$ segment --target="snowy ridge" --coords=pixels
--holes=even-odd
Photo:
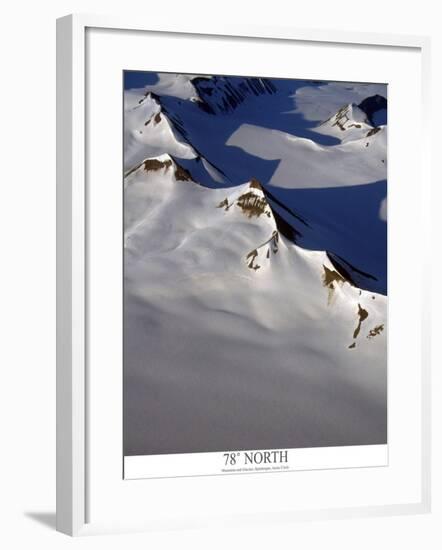
[[[386,301],[383,296],[360,290],[339,271],[326,253],[304,250],[286,239],[279,230],[274,214],[258,181],[254,180],[235,187],[223,189],[209,189],[197,184],[183,168],[168,154],[145,161],[125,177],[125,219],[126,275],[128,288],[145,302],[151,303],[175,288],[186,296],[187,308],[196,315],[199,308],[217,309],[219,298],[230,300],[228,310],[241,316],[245,322],[258,322],[270,330],[277,330],[291,335],[292,327],[309,325],[316,339],[316,324],[326,327],[332,337],[329,343],[348,350],[361,349],[378,350],[381,357],[385,347],[384,327],[386,320]],[[252,282],[260,292],[248,292]]]
[[[296,108],[296,112],[301,113],[306,120],[319,122],[328,118],[338,111],[342,106],[351,103],[358,105],[367,115],[370,121],[373,122],[370,116],[380,109],[386,108],[386,85],[382,84],[369,84],[337,82],[317,83],[311,83],[309,85],[300,87],[296,91],[293,97],[295,101]]]
[[[350,141],[356,139],[368,136],[373,129],[365,113],[358,107],[354,104],[347,104],[340,108],[337,113],[319,125],[314,131],[320,133],[338,138],[342,142]]]
[[[157,95],[151,92],[146,92],[135,104],[131,101],[126,101],[124,146],[125,169],[130,170],[144,159],[166,154],[189,161],[187,168],[193,172],[201,179],[221,183],[225,182],[225,176],[196,150],[187,140],[178,124],[172,119]]]
[[[124,154],[126,170],[146,157],[153,157],[159,154],[168,153],[178,157],[192,159],[198,156],[190,145],[181,139],[168,118],[163,111],[159,102],[152,94],[148,94],[136,105],[125,112],[126,120],[124,141],[125,145]]]
[[[212,188],[227,187],[254,177],[261,182],[285,236],[305,248],[315,250],[328,250],[362,288],[386,293],[386,203],[385,196],[387,169],[387,128],[379,114],[387,107],[382,85],[345,84],[339,83],[297,85],[295,81],[258,78],[159,74],[156,83],[125,92],[125,168],[127,172],[146,159],[166,153],[174,157],[202,185]],[[343,213],[337,208],[343,199],[337,191],[343,187],[350,188],[354,208]],[[315,190],[321,190],[323,216],[317,217]],[[286,103],[295,101],[296,110],[287,109]],[[363,186],[361,193],[351,190],[357,186]]]
[[[371,128],[358,123],[355,131],[367,130],[363,137],[358,136],[358,139],[349,139],[338,145],[327,146],[319,144],[310,139],[296,136],[280,131],[244,124],[227,140],[227,145],[238,147],[248,153],[267,160],[280,160],[279,164],[269,182],[271,186],[282,188],[322,188],[361,185],[386,179],[386,127]],[[323,127],[322,133],[335,134],[343,131],[332,124]],[[322,127],[314,129],[320,132]],[[342,125],[346,132],[346,127]]]

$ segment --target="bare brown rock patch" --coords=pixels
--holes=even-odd
[[[347,280],[342,276],[337,271],[330,269],[324,265],[323,266],[324,272],[322,277],[323,281],[323,285],[328,289],[328,305],[330,305],[333,299],[334,292],[338,286],[342,285]]]
[[[354,329],[353,338],[355,339],[357,338],[360,332],[362,323],[368,316],[368,311],[363,308],[362,308],[360,304],[358,304],[358,311],[357,313],[359,318],[358,323],[358,324],[355,330]]]
[[[262,214],[266,213],[266,209],[268,205],[266,199],[256,195],[252,192],[247,192],[239,197],[237,201],[237,205],[241,208],[244,214],[249,218],[251,218],[255,216],[259,218]]]
[[[172,164],[172,160],[160,161],[157,159],[146,159],[143,163],[144,170],[147,172],[160,170],[163,168],[169,168]]]
[[[380,131],[381,129],[380,127],[376,127],[372,129],[366,134],[366,137],[370,137],[374,135]]]
[[[249,189],[250,188],[254,188],[258,189],[262,191],[262,187],[260,183],[257,179],[253,178],[250,181]]]
[[[373,329],[370,330],[368,336],[367,334],[367,339],[371,339],[380,334],[384,329],[384,324],[383,324],[375,326]]]
[[[181,166],[177,164],[175,170],[175,176],[178,181],[193,181],[190,172]]]

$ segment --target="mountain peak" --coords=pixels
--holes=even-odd
[[[165,173],[172,171],[176,181],[191,181],[195,183],[188,171],[183,167],[169,154],[165,153],[156,157],[146,158],[137,166],[126,174],[126,177],[135,172],[142,170],[148,173],[162,171]]]
[[[262,187],[260,183],[257,179],[253,178],[250,181],[237,187],[228,189],[228,191],[231,191],[225,199],[219,203],[218,208],[224,208],[225,211],[229,211],[234,205],[240,208],[243,214],[250,219],[255,217],[258,218],[262,215],[264,215],[268,218],[273,218],[272,211],[268,203]]]
[[[161,105],[161,101],[159,96],[153,92],[149,91],[144,94],[144,95],[138,102],[139,106],[140,105],[146,102],[152,102],[158,104],[156,105]]]
[[[321,124],[320,126],[326,125],[327,123],[332,126],[337,127],[341,131],[345,131],[350,128],[360,128],[364,125],[368,124],[368,120],[365,113],[354,103],[349,103],[344,105],[332,116]]]
[[[247,250],[243,258],[247,267],[255,272],[261,269],[260,273],[264,271],[271,265],[272,259],[278,252],[280,248],[280,233],[278,223],[273,211],[268,202],[263,188],[261,184],[256,178],[252,178],[250,181],[237,187],[228,189],[229,194],[216,206],[233,215],[233,220],[240,221],[243,216],[247,218],[254,226],[253,233],[257,240],[253,243],[255,248]]]
[[[336,113],[320,124],[313,130],[319,133],[335,137],[342,142],[346,142],[360,139],[366,135],[373,128],[367,115],[359,106],[354,103],[349,103],[342,106]]]
[[[124,138],[125,150],[125,165],[127,169],[140,164],[144,158],[153,158],[163,153],[168,153],[178,158],[195,159],[198,155],[192,146],[177,128],[155,94],[150,92],[142,98],[142,103],[126,111],[126,117],[127,121]]]
[[[171,155],[167,154],[163,154],[158,157],[154,158],[145,159],[143,163],[143,167],[146,172],[162,170],[168,171],[169,169],[173,170],[175,177],[177,181],[193,181],[193,180],[189,172],[176,161]]]
[[[249,187],[249,188],[256,189],[257,189],[263,192],[263,189],[261,184],[257,179],[253,178],[250,180]]]

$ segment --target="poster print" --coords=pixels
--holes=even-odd
[[[334,467],[379,466],[387,464],[387,85],[382,84],[125,71],[124,78],[124,324],[123,346],[124,426],[123,441],[125,478],[246,473]]]

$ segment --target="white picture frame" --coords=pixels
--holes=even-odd
[[[413,446],[414,488],[395,499],[393,493],[378,503],[375,496],[362,502],[347,501],[342,505],[329,507],[325,504],[290,507],[289,503],[278,509],[268,502],[250,512],[238,510],[221,512],[215,505],[210,510],[195,497],[187,507],[179,503],[170,512],[166,502],[158,506],[158,514],[152,506],[145,518],[119,515],[117,503],[110,513],[103,507],[98,515],[94,511],[105,498],[115,503],[131,497],[113,490],[113,481],[104,473],[98,484],[95,480],[96,467],[88,467],[95,459],[95,451],[91,451],[91,430],[96,430],[98,421],[90,428],[90,402],[99,399],[95,384],[90,382],[91,358],[89,352],[88,316],[90,312],[90,286],[88,282],[88,247],[91,217],[88,182],[87,128],[91,116],[87,105],[88,69],[88,30],[94,29],[100,32],[120,31],[124,41],[131,33],[175,38],[200,37],[207,41],[223,39],[250,41],[250,46],[265,41],[286,45],[304,43],[313,47],[356,47],[366,49],[386,48],[396,52],[413,52],[421,80],[414,83],[420,99],[416,124],[420,128],[422,145],[412,167],[419,175],[419,199],[421,203],[421,216],[418,230],[424,244],[429,233],[430,194],[428,129],[429,39],[425,37],[278,28],[258,28],[240,25],[229,28],[201,28],[194,26],[165,26],[150,20],[145,23],[136,18],[118,18],[90,15],[71,15],[57,20],[57,530],[70,535],[83,535],[110,532],[203,526],[216,522],[232,523],[293,521],[305,518],[346,517],[377,515],[422,513],[430,510],[430,378],[428,272],[429,253],[423,245],[419,279],[415,284],[420,290],[420,302],[415,304],[420,334],[415,344],[420,357],[414,366],[414,405],[419,412]],[[191,479],[183,481],[161,479],[150,485],[142,481],[131,481],[135,505],[156,499],[164,489],[172,496],[183,489],[205,492]],[[245,486],[229,477],[229,491],[245,491]],[[314,485],[323,477],[320,472],[312,472],[308,481]],[[259,491],[271,491],[273,473]],[[394,208],[399,220],[406,206],[398,203]],[[407,483],[403,468],[394,484]],[[248,490],[253,491],[253,476],[249,476]],[[100,395],[106,401],[103,388]],[[405,405],[399,404],[396,413]]]

